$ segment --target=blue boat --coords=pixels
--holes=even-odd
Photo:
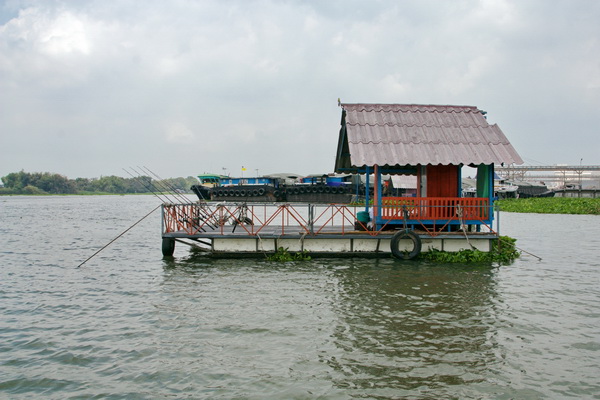
[[[300,202],[323,203],[351,203],[353,196],[352,175],[341,175],[333,174],[315,175],[304,177],[283,174],[255,177],[232,177],[213,174],[203,174],[198,176],[200,183],[191,187],[192,191],[197,195],[200,200],[209,201],[277,202]]]

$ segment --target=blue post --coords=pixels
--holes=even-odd
[[[459,164],[458,169],[458,180],[457,185],[458,183],[458,196],[459,198],[463,197],[462,194],[462,164]]]
[[[490,183],[489,202],[489,208],[488,212],[490,224],[493,228],[493,223],[494,217],[493,213],[494,191],[494,181],[495,171],[494,164],[491,164],[489,169],[490,171],[490,179],[491,185]]]
[[[376,179],[377,185],[374,189],[377,193],[376,197],[377,201],[376,208],[377,206],[377,217],[375,222],[376,224],[376,229],[379,230],[382,226],[382,219],[381,215],[382,211],[382,190],[381,173],[381,169],[378,165],[375,169],[376,173]]]
[[[370,185],[369,172],[369,168],[367,165],[365,169],[366,179],[365,198],[365,211],[368,212],[369,210],[369,189]]]

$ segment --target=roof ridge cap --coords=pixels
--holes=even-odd
[[[354,108],[357,107],[373,107],[371,108],[380,107],[380,108],[385,107],[389,108],[396,107],[396,108],[400,107],[409,108],[407,107],[418,108],[446,108],[467,109],[476,111],[481,112],[476,106],[466,105],[457,105],[429,104],[415,104],[393,103],[342,103],[341,106],[342,108],[346,106]]]
[[[432,128],[430,127],[453,128],[487,128],[491,126],[491,125],[474,124],[470,125],[460,124],[461,125],[439,124],[433,124],[421,123],[423,124],[415,123],[396,123],[392,122],[376,123],[372,123],[366,122],[362,123],[357,121],[358,122],[346,122],[347,125],[354,126],[367,126],[371,127],[378,126],[386,126],[409,127],[425,127]]]

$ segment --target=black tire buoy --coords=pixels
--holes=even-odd
[[[164,257],[172,257],[174,253],[175,247],[175,239],[173,238],[163,238],[162,241],[162,253]]]
[[[407,229],[406,230],[402,230],[394,234],[392,238],[390,243],[391,251],[394,256],[399,259],[413,259],[419,255],[421,251],[422,243],[420,238],[417,234]],[[413,249],[409,252],[403,251],[399,249],[399,244],[401,239],[410,239],[413,243]]]

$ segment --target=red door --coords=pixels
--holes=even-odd
[[[427,197],[458,197],[458,166],[452,165],[427,165]]]

